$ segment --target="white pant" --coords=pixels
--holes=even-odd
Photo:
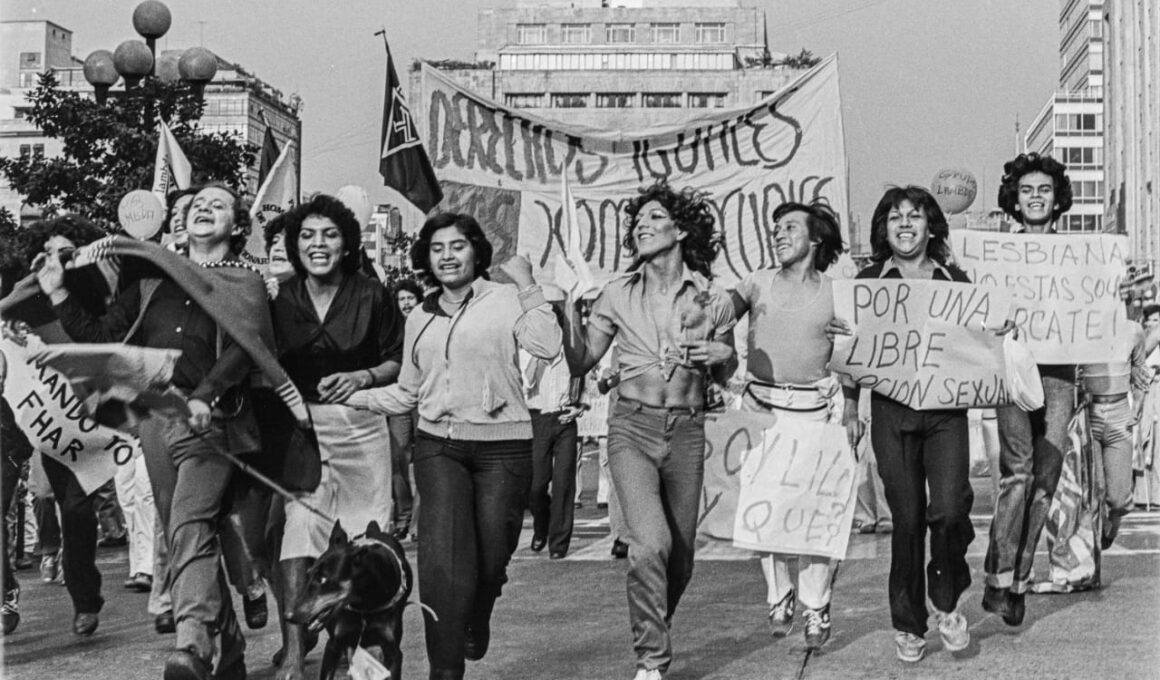
[[[154,531],[156,516],[153,494],[143,456],[138,448],[133,460],[128,463],[117,467],[114,477],[116,493],[126,521],[129,544],[129,576],[140,573],[153,575],[154,549]]]

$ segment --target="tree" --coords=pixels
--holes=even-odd
[[[52,72],[42,74],[38,88],[28,97],[34,106],[26,118],[48,137],[60,140],[64,148],[61,156],[24,155],[17,157],[0,157],[0,172],[28,204],[43,206],[47,214],[73,211],[110,227],[116,224],[118,202],[127,191],[151,187],[158,140],[155,123],[159,116],[166,121],[192,165],[194,184],[218,180],[237,190],[243,190],[246,169],[254,163],[258,147],[225,133],[205,133],[196,128],[205,104],[185,83],[167,84],[156,78],[146,78],[139,87],[112,94],[104,106],[78,93],[60,89]]]

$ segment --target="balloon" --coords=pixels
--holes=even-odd
[[[948,214],[956,214],[965,211],[973,202],[977,193],[977,180],[969,170],[952,168],[938,171],[931,184],[931,191],[943,211]]]
[[[166,210],[157,195],[148,190],[140,189],[128,192],[121,200],[118,207],[118,215],[119,223],[130,236],[139,240],[147,240],[153,237],[160,229],[165,216]]]
[[[336,192],[335,197],[353,212],[359,223],[361,229],[365,229],[369,223],[373,208],[367,193],[362,187],[354,185],[348,185],[341,188]]]

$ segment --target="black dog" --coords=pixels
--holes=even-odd
[[[320,680],[331,680],[335,676],[340,655],[350,657],[358,646],[367,649],[378,647],[392,680],[401,678],[402,656],[403,612],[412,591],[412,572],[402,547],[394,537],[382,531],[377,523],[371,521],[364,535],[351,540],[338,522],[333,529],[328,547],[308,572],[306,588],[287,618],[293,623],[305,625],[314,632],[325,627],[329,634],[320,669]]]

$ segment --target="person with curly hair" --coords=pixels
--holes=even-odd
[[[1034,554],[1062,471],[1068,424],[1074,410],[1076,367],[1072,365],[1041,365],[1037,366],[1041,377],[1045,402],[1042,408],[1028,414],[1015,405],[1000,406],[997,410],[1000,445],[1000,483],[984,564],[985,584],[982,606],[987,611],[999,614],[1008,625],[1020,626],[1025,616],[1025,595],[1031,586]],[[1072,205],[1072,188],[1064,166],[1049,155],[1023,154],[1006,163],[998,194],[999,206],[1017,222],[1013,232],[1035,234],[1055,234],[1057,221]]]
[[[280,362],[305,399],[317,434],[321,461],[321,481],[314,491],[301,494],[303,501],[360,535],[372,520],[387,527],[391,509],[391,470],[387,419],[343,403],[358,390],[394,383],[402,365],[403,319],[382,285],[362,273],[361,229],[353,212],[336,198],[321,193],[272,221],[283,226],[285,254],[296,275],[281,285],[273,305],[273,321]],[[326,550],[335,523],[308,511],[302,503],[286,503],[279,569],[282,586],[282,611],[288,611],[305,590],[309,566]],[[283,621],[284,651],[277,677],[281,680],[297,680],[303,677],[303,657],[306,646],[303,626]]]
[[[678,192],[662,181],[642,190],[628,205],[624,249],[636,259],[627,273],[609,282],[594,303],[586,327],[579,326],[577,309],[570,309],[565,320],[565,352],[573,375],[585,375],[594,368],[616,339],[620,371],[619,398],[609,417],[608,456],[613,490],[623,512],[629,563],[627,582],[629,611],[637,662],[637,680],[660,680],[673,659],[669,628],[676,607],[691,578],[704,466],[704,393],[709,379],[724,383],[736,365],[732,331],[735,321],[733,307],[725,292],[711,283],[711,266],[722,244],[706,196],[687,188]]]
[[[748,350],[742,409],[815,422],[842,423],[841,384],[827,369],[833,347],[824,330],[834,315],[833,280],[824,273],[844,250],[838,216],[825,204],[786,202],[774,209],[772,239],[779,267],[755,271],[740,282],[732,296],[736,316],[749,315]],[[839,562],[824,557],[762,552],[761,565],[767,586],[768,620],[773,637],[785,637],[791,632],[797,602],[804,606],[806,647],[817,650],[828,641],[831,631],[830,608],[833,580]],[[861,420],[847,423],[852,448],[861,436]],[[796,582],[790,576],[790,562],[798,566]],[[820,449],[802,455],[821,455]]]

